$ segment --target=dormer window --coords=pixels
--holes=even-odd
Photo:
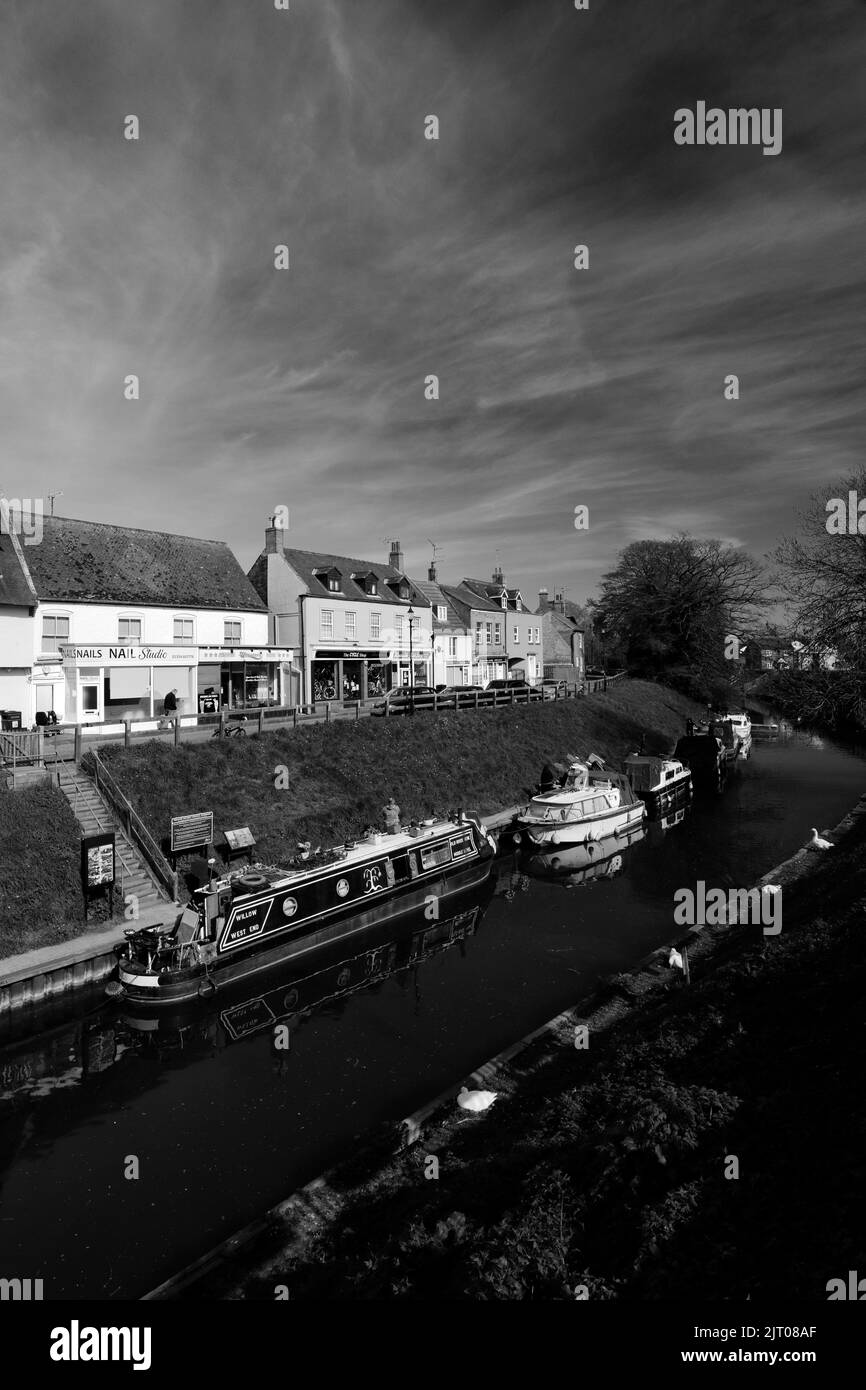
[[[329,593],[340,593],[342,586],[342,576],[341,571],[335,567],[330,567],[332,568],[315,570],[314,574],[316,578]]]
[[[352,581],[368,596],[373,597],[378,596],[378,580],[376,575],[372,572],[361,572],[352,574]]]
[[[436,605],[436,617],[437,621],[443,622],[447,621],[447,614],[448,610],[446,605]]]

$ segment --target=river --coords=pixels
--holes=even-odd
[[[615,874],[571,887],[528,879],[508,856],[497,865],[496,885],[441,925],[422,921],[368,943],[379,948],[374,967],[365,942],[324,958],[317,978],[310,962],[256,986],[270,991],[264,1004],[248,993],[165,1021],[156,1032],[93,993],[29,1019],[30,1036],[0,1038],[0,1278],[43,1278],[45,1298],[126,1299],[138,1297],[346,1154],[372,1124],[398,1119],[466,1075],[492,1055],[587,994],[598,977],[620,970],[682,933],[673,923],[673,893],[700,880],[721,888],[747,886],[807,841],[811,827],[831,828],[866,790],[862,757],[814,734],[797,733],[776,742],[756,743],[720,798],[695,803],[681,824],[663,834],[656,827],[623,854]],[[288,1014],[288,1050],[275,1051],[272,1019]],[[352,992],[355,981],[374,968],[375,980]]]

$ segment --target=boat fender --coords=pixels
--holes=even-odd
[[[122,996],[125,992],[122,984],[118,981],[114,980],[109,982],[105,987],[104,994],[110,998],[116,998]]]
[[[218,990],[216,984],[210,976],[200,981],[198,987],[198,994],[200,998],[212,998]]]

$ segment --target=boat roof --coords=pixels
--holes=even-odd
[[[377,839],[362,840],[346,850],[345,855],[320,863],[297,867],[278,866],[256,863],[234,871],[218,880],[223,885],[230,885],[236,890],[244,891],[245,886],[239,882],[245,874],[257,874],[267,879],[269,887],[280,886],[339,868],[346,869],[371,860],[394,854],[450,832],[464,831],[471,825],[469,821],[438,820],[431,826],[420,825],[418,834],[411,834],[406,829],[395,834],[379,833]],[[263,891],[264,885],[259,889],[248,888],[249,892]]]

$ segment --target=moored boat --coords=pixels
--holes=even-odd
[[[436,910],[454,896],[487,880],[495,853],[495,842],[476,816],[461,813],[454,819],[441,819],[334,849],[279,867],[258,864],[245,871],[229,873],[194,891],[190,902],[171,925],[127,931],[127,945],[119,949],[118,978],[125,999],[156,1005],[210,997],[226,982],[243,979],[324,945],[375,927],[436,900]]]
[[[646,804],[648,815],[653,819],[658,819],[688,805],[692,798],[692,778],[690,770],[675,758],[632,753],[624,759],[623,768],[634,791]]]
[[[525,811],[516,818],[517,829],[513,837],[516,844],[526,843],[537,848],[551,849],[557,846],[576,846],[612,835],[624,836],[643,820],[646,810],[643,802],[636,797],[627,777],[605,767],[600,758],[593,756],[585,763],[572,761],[562,785],[535,796]]]
[[[519,860],[521,867],[532,878],[558,883],[570,888],[586,885],[597,880],[610,880],[624,872],[628,848],[644,838],[644,823],[641,821],[631,826],[623,835],[612,834],[599,840],[548,851],[526,849],[520,852]]]
[[[674,756],[690,769],[694,791],[707,791],[720,792],[725,787],[728,771],[728,758],[721,738],[711,733],[693,733],[680,738],[676,745]]]

